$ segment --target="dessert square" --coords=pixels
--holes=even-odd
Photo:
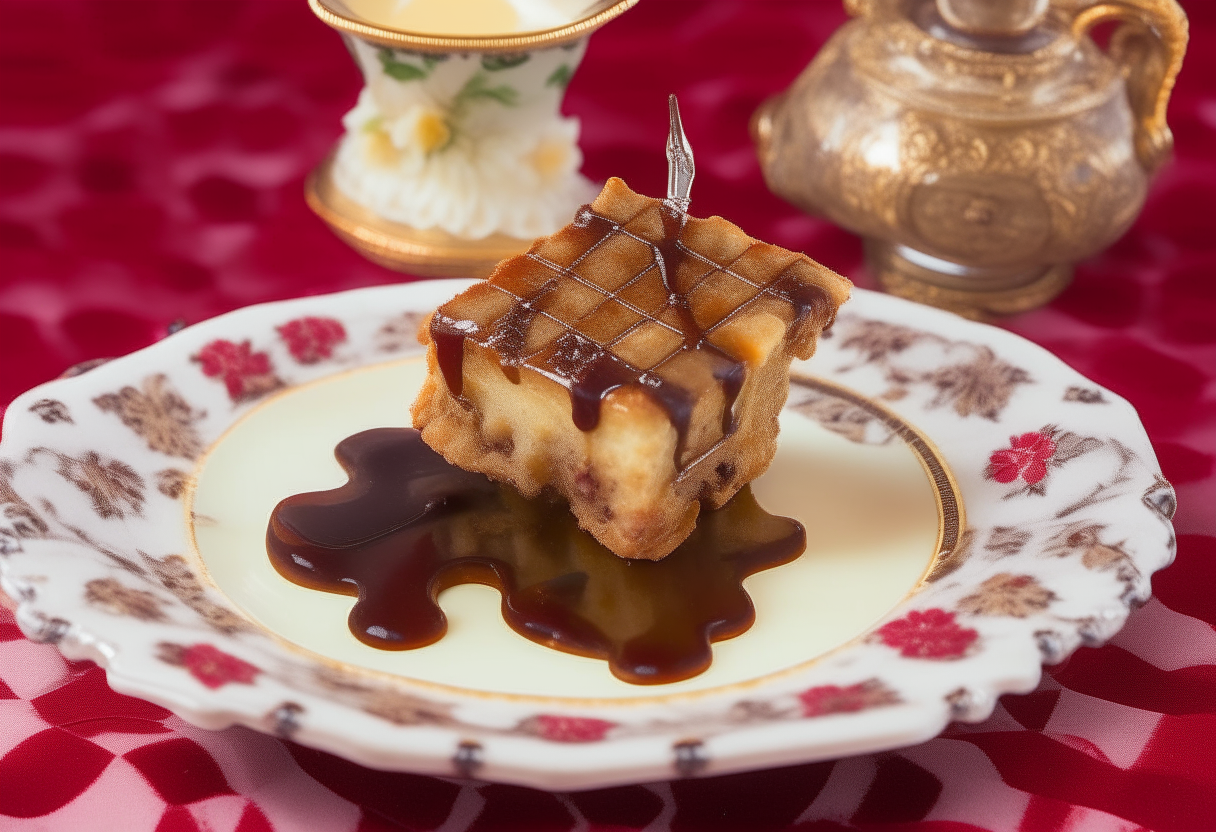
[[[455,465],[511,484],[527,498],[550,492],[564,497],[581,526],[620,557],[658,560],[669,553],[692,532],[702,504],[716,509],[767,468],[775,452],[779,411],[788,393],[788,367],[793,357],[810,358],[818,337],[847,298],[851,283],[805,256],[754,240],[722,218],[694,219],[669,202],[638,195],[615,177],[569,227],[536,242],[526,254],[503,261],[489,279],[441,306],[424,325],[419,337],[427,347],[428,377],[411,412],[424,441]]]

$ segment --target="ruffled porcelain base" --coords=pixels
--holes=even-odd
[[[337,150],[333,172],[334,184],[348,197],[386,220],[424,229],[438,229],[459,237],[479,240],[497,232],[526,240],[552,233],[567,223],[578,207],[594,198],[597,189],[577,171],[583,157],[577,146],[578,121],[570,118],[553,118],[530,129],[496,135],[452,138],[444,149],[425,153],[410,145],[396,147],[368,90],[364,90],[358,106],[345,118],[348,129]],[[416,131],[419,114],[412,112],[399,119]]]
[[[436,228],[425,229],[386,220],[349,198],[336,187],[333,180],[334,153],[309,175],[305,185],[305,197],[310,207],[341,239],[365,257],[387,268],[417,276],[486,278],[501,260],[523,253],[533,241],[503,234],[494,234],[478,239],[458,237]]]

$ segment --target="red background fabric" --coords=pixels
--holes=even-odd
[[[992,718],[912,749],[773,771],[566,795],[374,771],[243,729],[203,732],[152,705],[110,692],[98,667],[64,662],[54,648],[25,641],[7,611],[0,610],[0,829],[223,830],[709,830],[907,830],[911,832],[1151,830],[1175,832],[1216,828],[1216,289],[1216,2],[1187,0],[1193,42],[1170,110],[1178,153],[1156,182],[1142,217],[1122,241],[1079,268],[1075,282],[1051,307],[1004,322],[1137,405],[1180,501],[1178,562],[1153,580],[1156,596],[1111,643],[1050,668],[1036,693],[1003,699]],[[338,38],[294,0],[0,0],[0,403],[84,360],[124,354],[160,338],[174,319],[191,323],[251,303],[403,280],[359,257],[337,240],[303,204],[302,179],[338,137],[340,116],[353,104],[360,80]],[[763,98],[785,87],[844,18],[838,0],[648,0],[595,35],[567,98],[566,111],[581,118],[588,176],[622,175],[639,191],[659,194],[665,186],[665,95],[676,91],[697,153],[696,211],[727,216],[755,236],[803,251],[868,286],[857,238],[791,208],[765,190],[747,135],[747,118]]]

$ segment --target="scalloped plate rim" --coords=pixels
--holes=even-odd
[[[192,684],[179,670],[166,671],[165,681],[147,677],[151,659],[131,661],[103,635],[68,629],[56,642],[68,659],[90,658],[103,667],[114,690],[157,702],[193,724],[214,729],[240,724],[261,731],[271,731],[370,766],[441,775],[476,773],[479,778],[546,788],[590,788],[669,778],[678,774],[710,775],[870,752],[916,743],[937,735],[953,719],[976,721],[988,717],[1001,693],[1033,691],[1041,676],[1043,661],[1036,646],[1034,661],[1020,660],[961,687],[971,698],[961,706],[941,698],[914,700],[881,708],[733,727],[710,736],[689,754],[686,766],[672,756],[672,738],[691,732],[668,730],[590,742],[559,742],[528,735],[476,737],[483,744],[468,767],[454,766],[450,739],[476,732],[428,725],[399,726],[352,735],[350,725],[304,724],[296,730],[274,723],[273,709],[250,707],[269,698],[254,686],[209,691]],[[160,358],[180,355],[187,345],[239,330],[244,326],[325,305],[335,310],[373,304],[380,296],[405,298],[412,309],[421,310],[473,281],[448,280],[389,285],[249,306],[199,323],[131,355],[103,364],[85,375],[51,381],[17,397],[5,412],[2,451],[9,451],[32,403],[87,383],[128,381],[156,368]],[[888,296],[860,290],[841,317],[854,314],[859,306],[880,316],[930,325],[924,330],[971,337],[1051,376],[1064,376],[1093,389],[1110,406],[1118,432],[1132,433],[1148,469],[1158,471],[1153,451],[1130,403],[1087,380],[1045,349],[1011,333]],[[35,598],[23,598],[22,584],[10,574],[10,559],[0,559],[0,585],[17,599],[17,619],[25,634],[38,637],[41,611]],[[321,711],[352,712],[360,720],[384,727],[384,721],[336,700],[318,703]],[[1131,605],[1148,597],[1134,596],[1119,610],[1107,610],[1107,638],[1123,624]],[[1142,581],[1172,561],[1172,529],[1164,556],[1148,563]],[[1079,634],[1075,642],[1066,639],[1052,659],[1066,659],[1083,639]],[[945,452],[943,440],[926,430]],[[976,498],[966,497],[969,511]],[[899,401],[887,405],[899,411]]]

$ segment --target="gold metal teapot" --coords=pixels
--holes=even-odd
[[[853,20],[839,29],[788,91],[765,102],[753,117],[752,132],[769,189],[801,208],[824,216],[865,238],[867,264],[888,292],[981,318],[1019,312],[1045,304],[1069,283],[1074,262],[1096,253],[1122,235],[1142,208],[1149,180],[1171,153],[1172,136],[1166,122],[1166,107],[1187,43],[1187,18],[1175,0],[844,0]],[[1088,36],[1093,26],[1116,22],[1105,52]]]

